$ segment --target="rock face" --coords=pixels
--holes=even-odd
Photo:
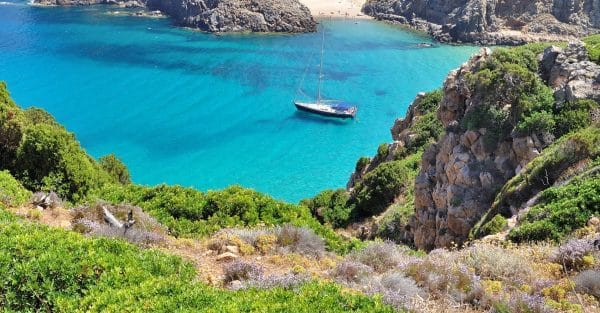
[[[514,133],[490,147],[484,140],[487,129],[465,130],[459,126],[461,121],[469,111],[482,104],[477,94],[469,90],[469,74],[478,70],[491,53],[487,48],[482,51],[457,70],[451,72],[444,84],[442,101],[438,110],[438,117],[446,129],[446,133],[437,143],[430,146],[423,155],[420,172],[415,181],[415,215],[410,223],[416,247],[426,250],[442,247],[447,247],[465,242],[472,228],[491,205],[498,189],[533,159],[553,140],[537,134],[519,136]],[[572,44],[564,50],[554,47],[548,48],[540,60],[542,75],[554,90],[557,102],[588,98],[600,100],[599,66],[590,62],[582,44]]]
[[[556,47],[551,47],[545,50],[541,63],[542,65],[542,76],[555,91],[555,97],[558,102],[573,101],[577,99],[588,98],[600,102],[600,66],[590,61],[587,53],[583,45],[579,44],[570,44],[568,48],[564,50]]]
[[[147,6],[151,9],[160,10],[173,17],[177,23],[183,26],[195,27],[209,32],[241,32],[245,31],[262,32],[310,32],[316,30],[316,23],[307,7],[296,0],[149,0]]]
[[[429,32],[433,37],[441,41],[468,42],[486,45],[491,44],[504,44],[513,45],[531,41],[554,40],[561,38],[577,37],[585,34],[598,32],[600,28],[600,0],[368,0],[363,7],[363,12],[378,19],[394,21],[421,30]]]
[[[116,4],[122,6],[145,6],[152,10],[159,10],[172,17],[177,25],[198,28],[205,31],[214,32],[288,32],[292,33],[316,31],[316,24],[309,9],[297,0],[35,0],[37,4],[54,5],[81,5],[104,4]]]

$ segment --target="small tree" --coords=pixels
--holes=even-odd
[[[127,184],[131,183],[130,174],[125,164],[113,154],[108,155],[100,158],[99,161],[101,167],[120,183],[123,184]]]

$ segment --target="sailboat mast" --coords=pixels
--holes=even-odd
[[[322,42],[321,51],[320,67],[319,72],[318,88],[317,103],[320,103],[321,97],[321,85],[323,76],[322,72],[323,64],[324,44],[325,34],[325,29],[323,28]]]

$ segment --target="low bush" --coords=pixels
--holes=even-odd
[[[427,290],[430,294],[440,298],[448,297],[454,301],[464,303],[475,303],[481,300],[481,282],[479,277],[465,265],[460,262],[457,256],[446,250],[432,250],[425,258],[416,260],[407,266],[407,274],[412,278],[421,286]]]
[[[315,234],[311,229],[299,227],[287,224],[275,229],[275,233],[277,238],[277,245],[282,248],[286,252],[297,253],[310,256],[319,257],[323,255],[325,251],[325,245],[324,240]]]
[[[425,96],[421,98],[417,104],[416,109],[423,114],[431,113],[432,112],[436,112],[438,108],[443,96],[443,91],[440,89],[438,89],[433,91],[425,93]]]
[[[169,256],[154,250],[141,250],[124,242],[107,239],[92,239],[62,230],[49,228],[29,223],[25,224],[14,222],[0,214],[0,274],[3,282],[0,286],[0,307],[7,311],[18,312],[48,311],[71,312],[131,312],[138,311],[159,312],[268,312],[285,310],[292,312],[393,312],[392,308],[382,304],[380,300],[354,293],[343,292],[341,287],[330,283],[304,282],[289,289],[278,287],[266,290],[253,288],[235,292],[219,290],[196,282],[196,274],[191,265],[174,256]]]
[[[126,186],[120,185],[108,185],[93,192],[89,199],[90,203],[102,199],[112,203],[126,203],[138,206],[156,218],[162,224],[168,227],[170,234],[179,237],[203,237],[214,233],[223,228],[242,227],[249,227],[261,224],[267,226],[290,224],[297,226],[310,228],[318,235],[324,238],[329,248],[337,252],[344,253],[352,249],[358,243],[343,239],[330,228],[319,223],[305,206],[285,203],[274,199],[264,194],[237,186],[232,186],[220,191],[211,191],[203,193],[192,188],[161,185],[154,187],[147,187],[131,184]]]
[[[411,300],[417,297],[422,299],[427,298],[427,293],[420,288],[413,279],[410,278],[401,273],[395,272],[390,272],[383,275],[373,289],[367,293],[372,294],[378,293],[382,295],[383,302],[393,306],[400,310],[407,308],[411,309]]]
[[[118,182],[122,184],[127,184],[131,183],[131,180],[129,171],[123,162],[119,159],[113,153],[108,155],[100,158],[99,161],[100,166]]]
[[[577,291],[591,295],[595,297],[600,300],[600,271],[596,270],[587,270],[580,273],[576,276],[574,280]]]
[[[575,179],[566,185],[562,186],[553,187],[543,191],[538,204],[531,208],[520,222],[519,226],[511,230],[509,234],[509,239],[517,242],[532,241],[537,241],[549,239],[558,241],[575,230],[585,226],[587,222],[592,216],[600,214],[600,179],[596,176],[586,178]]]
[[[255,280],[260,278],[263,274],[263,270],[262,267],[255,263],[238,260],[236,260],[225,265],[223,270],[224,274],[224,281],[226,284],[236,280],[243,281],[253,279]]]
[[[13,207],[21,205],[25,203],[31,197],[31,193],[27,190],[7,171],[0,171],[0,203],[4,204],[4,205]]]
[[[353,260],[369,266],[377,272],[381,273],[395,268],[399,265],[403,258],[402,252],[398,246],[391,242],[388,241],[384,242],[371,242],[363,249],[352,252],[348,257],[351,260]]]
[[[592,254],[595,250],[595,248],[591,241],[586,239],[571,239],[557,248],[552,258],[554,262],[563,265],[566,270],[578,270],[593,265],[593,259]]]
[[[471,269],[482,279],[486,279],[496,281],[512,282],[518,286],[515,287],[520,287],[520,284],[532,282],[534,276],[534,272],[529,263],[523,261],[522,257],[514,253],[514,251],[493,245],[487,244],[476,244],[461,251],[460,263],[465,265]]]
[[[373,269],[371,267],[360,262],[349,260],[345,260],[337,265],[335,269],[332,274],[336,281],[348,284],[360,284],[368,280],[373,273]]]
[[[500,232],[506,228],[508,223],[506,219],[502,216],[503,215],[497,214],[488,222],[482,226],[481,231],[481,235],[483,236],[492,235]]]
[[[366,174],[363,178],[362,182],[357,185],[353,191],[349,203],[355,206],[355,214],[359,216],[369,216],[380,213],[391,204],[404,188],[413,184],[413,179],[416,175],[418,171],[421,153],[416,153],[402,160],[387,162],[380,165],[374,170]]]
[[[555,109],[555,122],[556,126],[554,132],[555,136],[558,138],[564,135],[590,126],[592,122],[591,112],[598,108],[598,103],[590,99],[583,99],[573,102],[566,102],[559,108]]]
[[[317,218],[320,222],[330,224],[332,227],[337,228],[345,227],[349,223],[352,209],[351,205],[348,203],[349,195],[345,189],[339,189],[335,190],[326,190],[321,192],[314,197],[309,199],[302,200],[299,204],[307,206],[310,210],[313,216]]]
[[[289,273],[282,275],[262,275],[257,278],[247,280],[241,283],[241,289],[266,289],[279,288],[287,290],[296,289],[300,287],[310,281],[310,277],[302,274]]]

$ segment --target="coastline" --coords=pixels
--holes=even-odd
[[[371,19],[373,18],[361,12],[362,7],[365,2],[364,0],[300,0],[300,2],[309,8],[313,16],[318,19],[331,18],[342,19],[346,18],[353,19]]]

